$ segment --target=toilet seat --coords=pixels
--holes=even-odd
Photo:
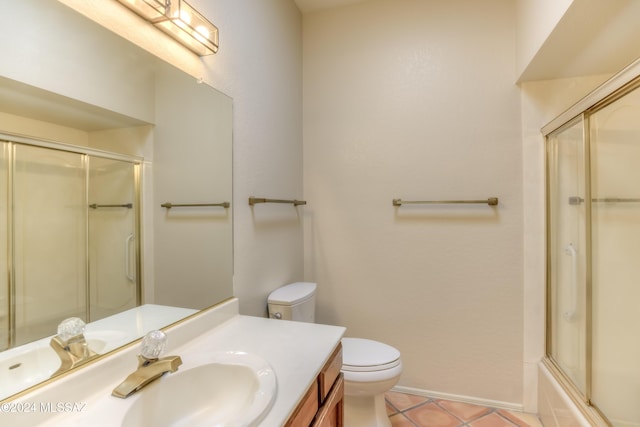
[[[343,360],[342,371],[353,372],[373,372],[390,370],[401,365],[400,352],[393,347],[383,343],[371,340],[359,338],[342,338],[343,354]]]

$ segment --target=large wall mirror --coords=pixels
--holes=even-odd
[[[90,350],[101,356],[140,337],[150,330],[164,327],[232,296],[232,101],[228,96],[186,74],[58,2],[35,0],[4,2],[0,22],[5,37],[0,38],[0,282],[0,402],[56,375],[61,363],[50,343],[62,321],[75,316],[86,322],[84,335]]]

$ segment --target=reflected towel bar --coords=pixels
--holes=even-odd
[[[168,202],[161,204],[161,207],[169,209],[176,207],[220,207],[227,208],[231,207],[229,202],[216,203],[194,204],[175,204]]]
[[[640,198],[620,198],[610,197],[608,198],[593,198],[591,203],[635,203],[640,202]],[[584,202],[584,198],[577,196],[572,196],[568,198],[569,205],[578,205]]]
[[[447,200],[425,201],[404,201],[401,199],[392,199],[393,206],[401,206],[404,204],[486,204],[492,206],[498,205],[499,198],[495,197],[493,197],[483,200]]]
[[[124,204],[92,204],[88,206],[93,209],[101,208],[105,208],[118,207],[127,208],[131,209],[133,207],[132,203],[128,203]]]
[[[306,201],[294,200],[271,199],[264,198],[249,197],[248,202],[250,206],[252,206],[259,203],[285,203],[292,204],[295,206],[302,205],[306,205],[307,203]]]

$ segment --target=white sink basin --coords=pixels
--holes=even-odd
[[[265,360],[257,356],[240,352],[217,353],[208,358],[208,362],[188,369],[182,369],[172,374],[167,374],[139,391],[127,400],[135,400],[127,411],[122,423],[122,427],[138,427],[142,425],[151,425],[155,427],[171,426],[175,427],[220,426],[231,427],[256,426],[268,412],[272,405],[277,391],[277,384],[274,371]]]
[[[4,351],[0,358],[0,400],[5,398],[48,379],[57,371],[61,364],[60,358],[49,345],[50,337]],[[119,331],[104,330],[86,333],[85,338],[90,349],[99,354],[105,353],[126,343],[127,336]]]
[[[11,357],[0,359],[0,400],[11,395],[45,380],[49,378],[60,366],[60,360],[52,348],[47,346],[41,345],[39,346],[26,346],[11,353]]]

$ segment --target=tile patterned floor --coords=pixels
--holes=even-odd
[[[393,427],[541,427],[540,423],[535,415],[514,412],[506,410],[470,404],[402,393],[392,391],[385,394],[388,413]]]

